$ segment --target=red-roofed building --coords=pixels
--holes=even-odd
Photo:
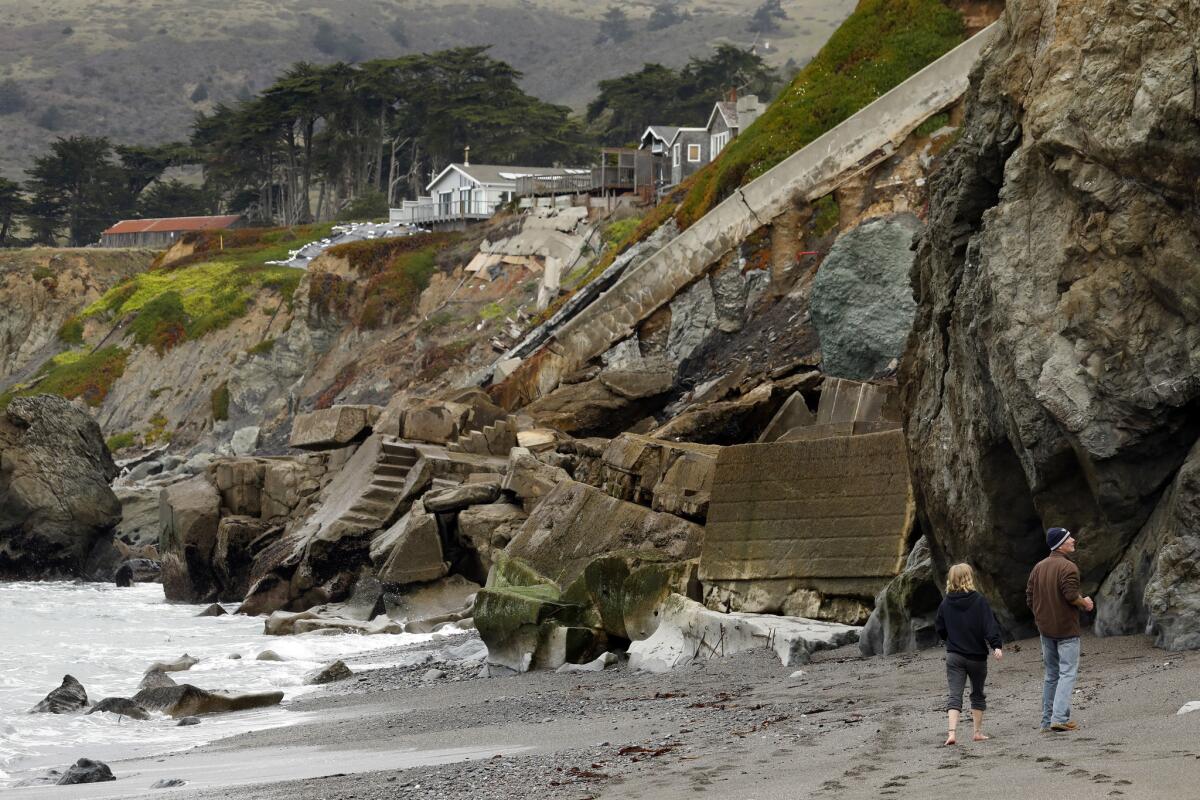
[[[101,247],[140,247],[164,249],[175,243],[182,234],[195,231],[218,230],[229,230],[244,226],[244,219],[239,215],[185,217],[122,220],[101,233]]]

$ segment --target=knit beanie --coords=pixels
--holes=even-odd
[[[1056,550],[1072,535],[1070,531],[1061,527],[1051,527],[1046,534],[1046,540],[1048,548],[1052,552]]]

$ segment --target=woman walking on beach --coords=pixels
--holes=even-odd
[[[956,745],[956,731],[962,709],[962,695],[968,677],[971,684],[970,698],[973,722],[973,741],[979,742],[991,738],[982,732],[983,712],[987,709],[984,689],[989,651],[998,660],[1002,658],[1002,643],[999,625],[992,610],[984,597],[976,591],[973,569],[966,563],[952,565],[948,573],[946,596],[940,606],[936,618],[936,631],[946,646],[948,736],[944,745]]]

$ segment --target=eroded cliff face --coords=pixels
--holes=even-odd
[[[58,331],[63,322],[125,278],[147,269],[155,254],[147,250],[122,250],[33,248],[25,250],[0,251],[0,387],[9,379],[39,365],[43,359],[59,350]]]
[[[1093,593],[1126,555],[1177,475],[1200,430],[1200,229],[1196,227],[1200,142],[1197,75],[1200,10],[1194,2],[1012,0],[1005,11],[1005,30],[974,71],[963,134],[934,184],[928,225],[912,274],[919,307],[902,370],[910,460],[937,568],[965,559],[977,565],[1004,621],[1018,631],[1029,629],[1023,591],[1028,568],[1045,554],[1043,528],[1061,524],[1078,532],[1085,590]],[[1164,631],[1181,618],[1167,594],[1107,593],[1128,614],[1102,632],[1132,632],[1145,623],[1168,646],[1185,646],[1188,638]],[[1142,559],[1122,569],[1150,585],[1159,559]],[[1187,497],[1193,480],[1183,475],[1175,498]],[[1190,516],[1164,511],[1173,520]]]

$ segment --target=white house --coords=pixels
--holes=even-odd
[[[411,200],[402,201],[401,208],[391,208],[389,222],[419,225],[428,225],[487,219],[493,215],[498,207],[511,201],[516,193],[518,180],[525,178],[543,178],[548,180],[587,171],[545,167],[507,166],[462,163],[452,163],[433,178],[426,188],[427,195]]]

